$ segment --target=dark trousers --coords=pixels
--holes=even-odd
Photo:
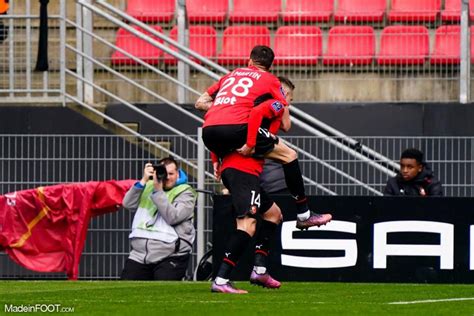
[[[128,258],[126,261],[121,277],[122,280],[182,280],[185,275],[190,257],[189,253],[188,255],[172,257],[166,258],[157,263],[151,264],[145,264],[137,262]]]

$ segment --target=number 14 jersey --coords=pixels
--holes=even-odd
[[[287,106],[283,89],[277,77],[270,73],[253,66],[244,68],[238,68],[224,76],[207,90],[208,93],[214,100],[213,104],[207,112],[205,116],[205,121],[203,126],[243,124],[247,124],[249,115],[253,107],[269,99],[275,99]]]

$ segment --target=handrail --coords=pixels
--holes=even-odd
[[[156,32],[152,33],[169,44],[177,48],[187,54],[195,58],[216,70],[225,74],[229,72],[227,69],[214,62],[194,51],[182,45],[168,37],[155,31]],[[122,18],[127,20],[147,30],[151,29],[148,25],[129,15],[118,9],[106,2],[102,0],[97,0],[96,3],[108,9],[118,15]],[[177,55],[171,54],[175,57],[180,57],[183,55],[175,54]]]
[[[159,48],[212,78],[217,80],[221,77],[196,63],[179,52],[174,51],[154,39],[92,5],[87,3],[82,0],[76,0],[79,4],[114,23],[154,46]],[[228,73],[228,70],[210,61],[206,58],[172,40],[143,23],[119,10],[104,1],[98,0],[96,3],[113,12],[122,18],[135,24],[157,37],[176,47],[206,64],[223,73]],[[148,93],[192,118],[202,122],[202,119],[148,89],[141,86],[107,66],[85,55],[68,45],[67,47],[75,51],[83,57],[99,65],[140,89]],[[377,163],[356,151],[337,141],[330,138],[325,139],[333,145],[363,161],[380,171],[391,176],[395,174],[393,171]],[[353,141],[352,143],[356,142],[333,128],[311,117],[293,106],[295,112],[299,114],[312,123],[318,125],[322,128],[336,135],[342,135]],[[310,133],[317,136],[328,136],[308,124],[293,116],[292,122]],[[380,192],[361,182],[343,171],[337,170],[338,174],[364,187],[375,194],[380,194]],[[364,149],[374,157],[376,157],[393,167],[397,167],[393,162],[369,149]],[[101,41],[105,42],[104,40],[79,26],[80,30]],[[313,158],[314,160],[315,156],[305,151],[298,148],[298,150],[302,155]],[[197,95],[200,93],[186,85],[186,89]],[[130,104],[126,104],[136,111],[146,113],[134,107]],[[335,172],[335,168],[325,162],[326,166]],[[317,183],[307,178],[304,180],[316,185]],[[135,61],[136,59],[126,52],[120,50]],[[111,44],[105,43],[109,46],[118,48]],[[155,122],[162,124],[162,122],[155,119]],[[147,68],[148,64],[144,63]],[[143,65],[139,60],[138,62]]]
[[[204,121],[199,117],[189,112],[172,102],[162,97],[151,90],[147,88],[140,85],[134,81],[118,72],[101,62],[87,55],[68,44],[64,45],[69,49],[107,70],[114,74],[128,83],[146,92],[160,100],[165,103],[173,107],[173,108],[194,119],[197,121],[202,123]],[[160,121],[155,119],[157,124],[165,124]],[[172,129],[172,128],[169,124],[167,128]],[[140,110],[133,107],[136,111],[140,111]]]
[[[153,38],[133,28],[129,25],[116,18],[109,14],[101,10],[94,6],[87,3],[82,0],[76,0],[79,4],[87,8],[93,12],[103,17],[117,25],[125,29],[141,39],[147,42],[171,55],[175,57],[212,78],[218,80],[219,76],[201,65],[169,48]],[[129,16],[127,19],[145,30],[155,36],[159,38],[168,41],[172,41],[148,25],[141,22]],[[120,15],[127,16],[123,13],[119,11]],[[194,52],[193,56],[194,55],[201,56],[195,53]]]
[[[122,123],[99,111],[93,107],[78,99],[66,93],[65,98],[83,106],[89,110],[100,116],[104,119],[116,125],[144,141],[152,146],[161,150],[183,162],[185,164],[192,168],[197,170],[197,165],[193,164],[183,157],[171,151],[165,147],[153,141],[139,133],[131,129]],[[205,172],[205,175],[214,179],[214,175],[208,172]],[[70,75],[75,75],[72,71],[66,70]],[[85,80],[84,80],[84,83],[91,84]],[[76,78],[81,80],[77,75]]]
[[[322,129],[330,133],[334,136],[341,138],[348,143],[353,147],[373,157],[378,159],[382,162],[398,170],[400,166],[387,157],[375,151],[364,145],[352,138],[325,123],[306,113],[293,105],[291,107],[291,112],[295,113],[304,119],[312,123]]]
[[[184,158],[177,155],[165,147],[151,140],[139,133],[128,127],[124,124],[114,119],[82,101],[81,101],[75,97],[70,95],[66,93],[65,95],[66,99],[69,99],[83,106],[94,113],[100,116],[104,119],[116,125],[125,130],[134,136],[151,145],[156,148],[160,149],[170,155],[172,155],[179,159],[183,160],[186,164],[193,168],[198,167],[184,159]]]
[[[368,185],[340,170],[321,159],[309,153],[307,153],[308,158],[309,158],[317,162],[323,166],[343,177],[344,177],[363,187],[376,195],[382,195],[382,193],[374,189]],[[291,142],[284,141],[286,145],[298,151],[300,151],[298,147],[290,143]]]
[[[297,119],[295,120],[292,119],[292,123],[305,130],[312,133],[317,136],[324,137],[328,137],[324,139],[336,147],[369,164],[369,165],[391,177],[395,176],[395,173],[387,168],[375,162],[356,151],[343,144],[332,138],[320,131],[315,129],[306,123]]]
[[[165,123],[157,119],[150,114],[142,110],[137,108],[132,104],[108,91],[92,82],[86,79],[81,77],[75,73],[68,69],[65,69],[66,73],[87,84],[101,92],[123,104],[129,108],[141,114],[147,118],[178,135],[183,137],[197,146],[197,141],[190,137],[184,133]]]
[[[123,49],[109,42],[103,38],[94,33],[89,31],[83,27],[72,21],[66,18],[66,22],[88,35],[113,49],[118,51],[125,55],[134,61],[138,63],[146,68],[151,71],[160,75],[176,84],[181,86],[191,92],[197,95],[200,95],[200,92],[192,88],[188,85],[186,85],[169,75],[157,68],[152,66],[141,59],[137,57]]]

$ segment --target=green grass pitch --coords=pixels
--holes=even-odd
[[[236,282],[237,286],[249,290],[249,294],[235,295],[210,293],[210,282],[140,282],[104,281],[0,281],[0,314],[12,312],[14,308],[26,307],[38,304],[60,304],[62,314],[107,315],[123,314],[132,315],[284,315],[405,315],[474,315],[474,285],[380,284],[350,283],[284,282],[280,290],[270,290],[252,286],[245,282]]]

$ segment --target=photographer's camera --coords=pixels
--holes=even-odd
[[[165,166],[160,164],[158,165],[153,165],[153,167],[156,173],[157,180],[165,182],[167,179],[167,170]],[[154,177],[150,177],[150,180],[154,179],[152,178]]]

